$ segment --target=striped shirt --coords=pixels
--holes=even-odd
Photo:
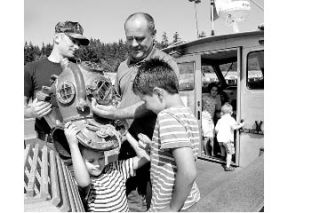
[[[87,201],[88,211],[99,212],[99,211],[106,212],[128,212],[129,210],[126,195],[126,181],[130,176],[134,176],[135,174],[133,167],[133,162],[132,158],[127,160],[121,161],[116,161],[109,164],[105,167],[102,174],[98,177],[91,177],[91,183],[89,191],[86,199]]]
[[[151,205],[149,211],[157,211],[169,205],[171,201],[174,189],[177,170],[177,166],[171,149],[182,147],[192,147],[194,160],[196,160],[199,151],[200,137],[198,124],[196,119],[188,107],[177,107],[163,110],[158,115],[152,140],[150,157],[151,159],[151,171],[150,169],[152,188],[152,196]],[[195,181],[191,190],[184,204],[182,210],[185,210],[200,200],[200,193]]]

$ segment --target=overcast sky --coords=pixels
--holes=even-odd
[[[157,31],[157,39],[160,40],[163,32],[166,32],[171,42],[174,33],[178,32],[183,40],[188,41],[196,39],[196,31],[194,15],[194,4],[186,0],[86,0],[24,0],[24,40],[40,46],[42,42],[47,43],[51,43],[55,25],[60,21],[70,20],[80,22],[84,29],[84,34],[89,38],[99,39],[104,42],[115,42],[124,37],[123,24],[125,20],[131,13],[139,11],[150,13],[154,17]],[[199,32],[203,31],[209,36],[211,27],[210,22],[210,0],[203,0],[197,5],[198,16]],[[251,3],[251,10],[245,22],[239,24],[240,31],[248,31],[255,30],[259,24],[263,23],[264,12],[255,5]],[[217,35],[223,34],[232,33],[232,28],[226,25],[222,19],[215,20],[215,31]],[[263,6],[263,0],[255,0],[259,5]]]

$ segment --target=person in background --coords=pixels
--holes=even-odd
[[[210,95],[203,98],[203,110],[207,110],[211,115],[214,121],[214,124],[216,124],[217,120],[221,117],[220,114],[221,110],[221,106],[225,103],[229,101],[229,100],[228,96],[224,93],[216,83],[213,82],[208,85],[208,90],[210,94]]]
[[[215,125],[220,117],[221,117],[221,106],[226,102],[229,100],[227,95],[223,92],[221,90],[217,83],[213,82],[208,85],[208,89],[209,95],[207,96],[203,96],[202,103],[203,112],[204,111],[208,111],[210,114],[214,124]],[[214,139],[212,148],[214,148],[211,153],[216,153],[220,156],[224,158],[223,151],[221,151],[221,148],[216,139],[214,136],[213,141]],[[214,131],[213,129],[213,133],[214,135]],[[214,145],[217,144],[217,146]],[[209,149],[211,148],[210,146]]]
[[[226,160],[225,171],[233,171],[234,169],[231,165],[232,156],[235,152],[234,143],[234,130],[237,130],[241,128],[244,124],[243,122],[238,124],[235,119],[231,116],[233,112],[233,108],[232,107],[229,103],[225,103],[221,108],[222,114],[221,118],[218,121],[216,125],[215,130],[217,134],[217,141],[218,141],[224,156],[226,152]]]
[[[209,156],[214,156],[214,125],[213,120],[210,113],[206,110],[202,111],[202,146],[205,154]]]
[[[36,98],[36,93],[42,89],[42,86],[51,86],[51,75],[59,75],[62,71],[60,62],[66,58],[72,60],[74,57],[75,51],[82,45],[88,45],[89,41],[83,34],[83,28],[78,22],[66,21],[64,22],[59,22],[55,27],[55,33],[53,39],[53,47],[52,51],[48,57],[43,59],[26,64],[24,68],[24,118],[35,118],[35,128],[38,138],[47,142],[53,142],[50,133],[50,127],[44,118],[45,115],[49,114],[52,109],[52,105],[48,102],[41,101]]]
[[[115,87],[122,99],[119,108],[102,106],[93,101],[92,106],[93,112],[99,116],[111,119],[125,119],[129,127],[129,131],[134,138],[138,141],[138,133],[143,133],[151,139],[153,132],[157,115],[151,111],[147,109],[140,97],[133,93],[132,86],[133,81],[137,73],[138,68],[146,61],[151,59],[158,58],[167,62],[177,75],[179,75],[178,67],[173,58],[155,47],[155,40],[156,30],[153,17],[149,13],[138,12],[130,15],[126,20],[124,24],[124,29],[129,51],[129,57],[119,65],[116,76]],[[136,176],[127,180],[127,189],[129,204],[130,211],[146,211],[150,204],[151,198],[150,169],[150,164],[148,164],[138,170]],[[126,140],[122,145],[118,159],[126,159],[136,155]]]
[[[150,139],[144,140],[140,137],[141,141],[150,144],[150,150],[152,194],[151,205],[148,211],[162,211],[166,212],[185,211],[200,200],[200,193],[197,185],[195,181],[197,174],[196,161],[199,150],[200,141],[199,140],[200,134],[197,120],[189,108],[185,106],[179,95],[179,85],[177,76],[168,63],[158,59],[152,59],[145,62],[140,66],[137,74],[133,82],[133,92],[140,97],[145,104],[146,108],[153,111],[157,116],[156,123],[151,143]]]

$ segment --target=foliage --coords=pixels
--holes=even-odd
[[[179,32],[175,32],[173,36],[173,42],[171,43],[175,43],[180,41],[181,39],[178,33]]]
[[[206,37],[206,34],[203,30],[198,36],[199,38],[203,38]]]
[[[107,72],[116,72],[117,68],[123,60],[124,61],[128,56],[128,47],[124,41],[120,39],[118,42],[108,43],[104,43],[97,39],[90,39],[90,42],[88,46],[81,47],[80,49],[76,51],[75,56],[82,61],[90,61],[102,64],[105,68]],[[48,57],[52,50],[53,46],[50,44],[46,44],[42,43],[41,48],[35,45],[30,42],[29,43],[25,42],[24,49],[24,64],[33,61],[38,60],[44,57]],[[162,35],[162,39],[161,42],[155,41],[155,46],[160,49],[166,48],[169,44],[168,38],[165,32]],[[180,40],[178,33],[176,32],[178,40]]]

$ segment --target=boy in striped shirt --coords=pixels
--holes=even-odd
[[[65,126],[65,133],[70,149],[74,171],[74,176],[79,188],[79,191],[83,201],[86,211],[93,212],[128,212],[129,210],[126,195],[126,182],[129,177],[135,175],[135,170],[142,166],[150,160],[149,156],[143,149],[139,148],[135,140],[132,140],[133,137],[128,132],[126,136],[138,156],[123,161],[105,162],[104,152],[86,148],[78,143],[78,139],[76,137],[78,130],[74,124],[68,123]]]
[[[150,155],[151,167],[150,172],[152,187],[152,196],[151,205],[148,211],[165,211],[169,212],[186,210],[200,200],[200,193],[195,181],[197,174],[195,162],[199,151],[200,140],[199,129],[197,121],[190,109],[183,104],[178,91],[179,85],[177,76],[170,66],[165,62],[159,59],[152,59],[145,62],[139,68],[133,83],[133,92],[138,95],[145,103],[147,108],[157,114],[157,120],[151,143],[150,139],[145,139],[146,135],[138,135],[139,140],[150,145]]]

